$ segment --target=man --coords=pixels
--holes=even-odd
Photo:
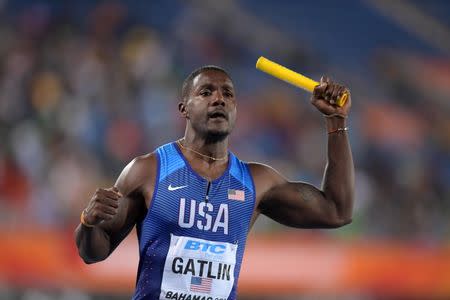
[[[139,241],[140,258],[134,299],[236,299],[236,287],[248,232],[261,213],[285,225],[301,228],[336,228],[351,222],[354,188],[354,175],[352,157],[347,135],[345,122],[351,103],[350,96],[343,108],[332,105],[347,89],[324,78],[314,90],[312,103],[326,118],[328,134],[328,161],[321,190],[307,183],[288,181],[272,168],[264,164],[242,162],[232,153],[228,151],[228,137],[232,130],[236,119],[236,101],[234,87],[230,77],[222,68],[207,65],[195,71],[184,81],[179,111],[186,120],[185,136],[178,141],[159,147],[155,152],[136,158],[124,168],[114,187],[97,190],[81,216],[81,223],[76,230],[76,241],[80,255],[86,263],[93,263],[106,259],[136,224]]]

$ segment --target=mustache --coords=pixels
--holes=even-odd
[[[228,114],[225,110],[219,109],[215,109],[217,110],[214,110],[210,112],[209,111],[207,115],[209,118],[214,117],[222,117],[226,119],[227,121],[228,119]]]

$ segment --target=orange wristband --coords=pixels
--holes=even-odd
[[[80,220],[81,224],[83,224],[85,226],[91,228],[96,226],[94,225],[88,224],[85,220],[85,210],[83,210],[80,216]]]

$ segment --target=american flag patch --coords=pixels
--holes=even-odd
[[[228,189],[228,199],[231,200],[244,201],[245,199],[245,194],[243,190]]]
[[[192,276],[191,279],[190,291],[193,292],[209,293],[211,292],[212,282],[212,278],[205,278]]]

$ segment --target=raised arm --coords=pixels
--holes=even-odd
[[[321,112],[326,116],[328,134],[327,159],[321,190],[305,182],[289,182],[277,172],[268,166],[259,164],[250,164],[257,192],[258,213],[262,213],[283,224],[294,227],[307,228],[333,228],[342,226],[351,222],[354,198],[354,169],[351,151],[348,139],[346,125],[347,114],[351,104],[351,96],[343,107],[338,107],[333,105],[338,97],[347,89],[322,78],[321,83],[314,91],[312,103]]]
[[[75,231],[75,237],[80,257],[87,263],[94,263],[106,259],[133,228],[137,221],[145,217],[148,205],[146,205],[153,194],[154,179],[156,167],[156,160],[153,154],[136,158],[125,167],[113,187],[104,189],[99,188],[92,197],[84,211],[84,221],[86,225],[80,223]]]

